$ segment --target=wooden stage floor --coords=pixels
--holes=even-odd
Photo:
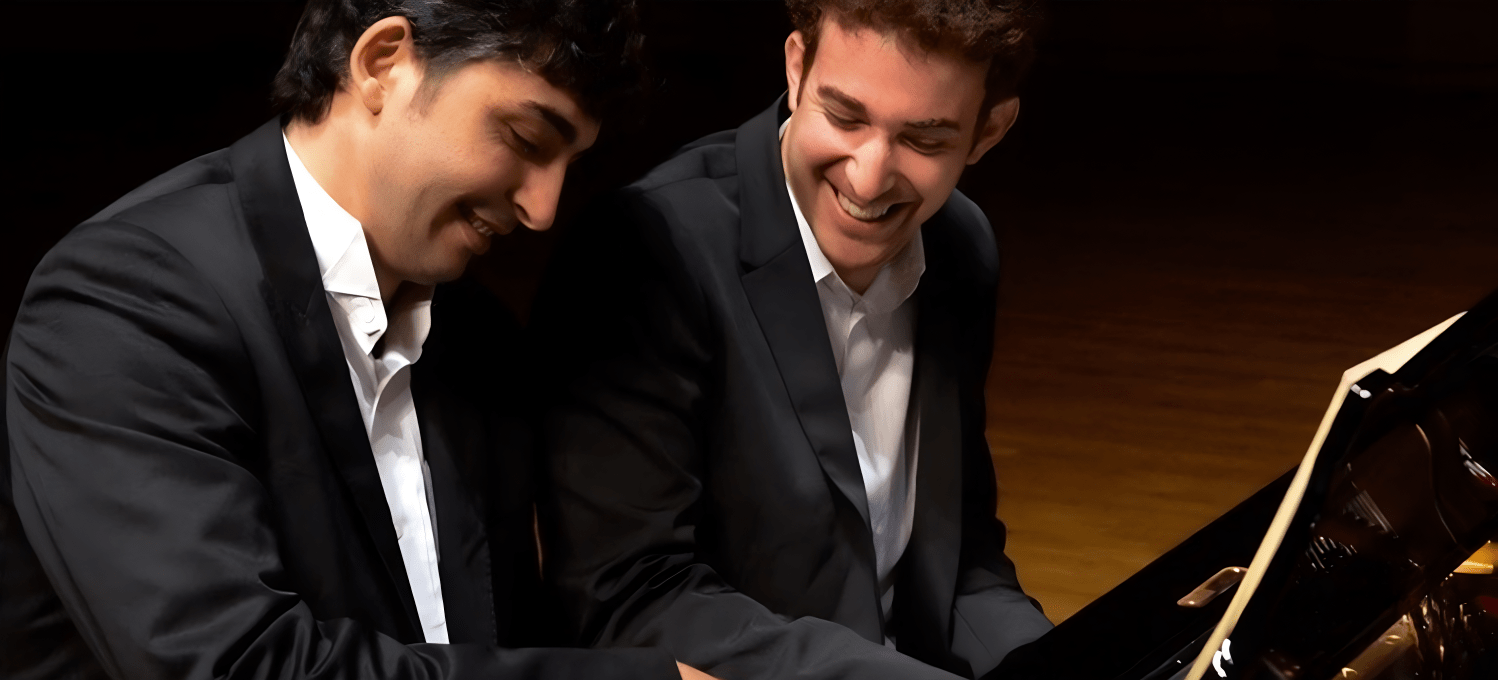
[[[1364,114],[1339,119],[1339,112],[1364,106],[1355,93],[1300,93],[1300,111],[1280,111],[1250,98],[1157,114],[1146,126],[1099,116],[1116,94],[1103,82],[1096,93],[1052,104],[1007,157],[965,179],[963,187],[983,204],[998,230],[1005,268],[989,394],[989,434],[1001,485],[1000,515],[1010,527],[1009,550],[1025,586],[1055,621],[1063,620],[1299,461],[1343,370],[1471,306],[1498,284],[1498,151],[1493,98],[1425,98],[1417,102],[1385,102],[1387,116]],[[1174,121],[1157,116],[1179,116],[1190,131],[1223,126],[1200,136],[1172,133]],[[1087,155],[1088,135],[1113,151],[1099,158]],[[1143,129],[1146,137],[1120,148],[1116,136]]]

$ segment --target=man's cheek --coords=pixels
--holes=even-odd
[[[814,134],[808,135],[806,147],[806,156],[813,164],[819,164],[828,160],[847,154],[845,149],[849,146],[843,138],[843,132],[824,124],[814,131]]]
[[[944,202],[954,187],[961,173],[961,166],[954,170],[943,163],[923,163],[906,176],[911,180],[917,193],[921,196],[923,201],[935,203],[939,205]]]

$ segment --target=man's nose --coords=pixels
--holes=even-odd
[[[521,185],[515,192],[512,199],[518,219],[525,227],[534,231],[545,231],[551,226],[555,218],[559,199],[567,168],[566,163],[556,162],[543,167],[531,169],[526,175]]]
[[[849,197],[860,202],[874,201],[891,189],[896,181],[892,162],[893,150],[889,141],[880,135],[871,135],[853,153],[847,167],[847,179],[850,189],[854,195]]]

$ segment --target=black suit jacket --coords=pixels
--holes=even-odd
[[[497,304],[470,288],[439,287],[434,298],[432,329],[411,381],[434,491],[443,596],[452,645],[413,644],[422,640],[400,552],[276,123],[272,121],[227,149],[203,156],[154,179],[71,232],[39,265],[30,281],[10,340],[6,387],[8,503],[0,504],[0,676],[24,677],[205,678],[668,678],[677,675],[670,656],[656,649],[624,655],[586,650],[496,648],[547,642],[533,528],[533,449],[513,407],[516,330]]]
[[[558,391],[546,427],[557,501],[547,516],[555,576],[567,594],[583,642],[599,645],[662,645],[682,660],[730,678],[926,677],[985,674],[1011,649],[1044,633],[1051,625],[1020,589],[996,514],[995,477],[985,437],[984,382],[991,356],[998,258],[990,225],[977,207],[958,192],[922,227],[928,266],[917,291],[916,366],[912,397],[920,415],[915,527],[899,567],[892,622],[882,620],[866,497],[842,392],[815,285],[785,187],[776,133],[786,109],[779,103],[740,127],[697,141],[593,212],[558,254],[536,311],[535,326],[552,353]],[[886,633],[895,636],[901,656],[881,645]]]

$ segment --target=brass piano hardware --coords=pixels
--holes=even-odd
[[[1454,573],[1460,574],[1477,575],[1491,575],[1494,571],[1494,565],[1492,564],[1478,562],[1467,560],[1454,570]]]
[[[1239,582],[1247,572],[1245,568],[1233,566],[1225,568],[1219,571],[1177,602],[1180,607],[1197,608],[1204,607],[1220,594]]]
[[[1498,543],[1490,542],[1481,548],[1454,570],[1455,574],[1482,575],[1492,575],[1495,570],[1495,563],[1498,563]]]

